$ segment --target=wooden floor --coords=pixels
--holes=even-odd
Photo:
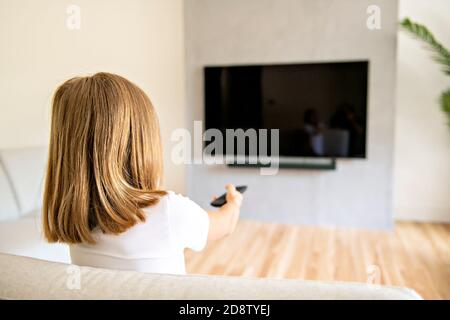
[[[440,224],[404,222],[397,223],[394,231],[375,231],[284,225],[251,221],[241,221],[233,235],[209,245],[202,253],[186,252],[187,273],[259,277],[319,280],[331,280],[365,282],[403,286],[413,288],[425,299],[450,299],[450,224]]]

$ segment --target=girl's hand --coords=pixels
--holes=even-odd
[[[238,208],[240,208],[242,204],[243,196],[240,192],[236,190],[235,186],[231,184],[227,184],[226,187],[227,192],[226,195],[227,204],[233,205],[237,207]]]
[[[243,198],[242,194],[231,184],[227,184],[226,187],[227,192],[226,197],[227,203],[222,206],[216,211],[212,211],[208,212],[210,220],[208,237],[208,241],[217,240],[229,235],[235,230],[238,220],[239,220],[240,210]]]

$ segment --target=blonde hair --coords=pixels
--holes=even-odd
[[[82,243],[96,243],[91,233],[96,227],[106,234],[120,234],[141,221],[145,221],[144,207],[155,205],[166,192],[159,190],[162,177],[162,150],[157,115],[147,95],[133,83],[118,75],[107,73],[98,73],[89,77],[79,77],[71,79],[59,86],[54,95],[52,107],[51,133],[43,205],[43,223],[45,236],[49,242]]]

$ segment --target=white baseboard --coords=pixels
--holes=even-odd
[[[450,208],[429,206],[418,207],[416,206],[412,207],[406,206],[395,206],[394,213],[394,219],[397,220],[420,221],[421,222],[433,222],[450,223]]]

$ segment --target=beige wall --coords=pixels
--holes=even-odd
[[[13,147],[46,145],[48,137],[50,100],[55,87],[69,77],[102,71],[107,71],[121,74],[141,86],[150,96],[159,114],[165,146],[169,145],[170,133],[172,129],[183,125],[184,109],[183,0],[80,0],[74,1],[36,0],[0,0],[0,147]],[[184,169],[166,161],[166,184],[169,188],[184,192]],[[69,30],[66,26],[67,16],[66,9],[69,4],[78,4],[81,9],[81,30]]]
[[[446,88],[450,87],[450,78],[442,73],[439,67],[430,57],[430,52],[424,49],[420,42],[401,31],[398,40],[397,100],[396,121],[395,162],[394,172],[395,176],[395,193],[394,202],[396,219],[445,221],[450,222],[450,129],[446,124],[446,117],[440,109],[437,100],[441,92]],[[448,16],[450,9],[450,1],[446,0],[425,1],[421,0],[401,0],[400,5],[400,19],[407,16],[426,25],[446,47],[450,48],[450,23]]]

